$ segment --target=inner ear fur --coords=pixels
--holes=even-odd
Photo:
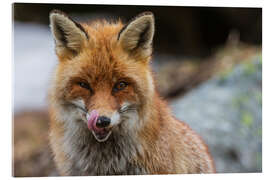
[[[155,28],[154,27],[154,17],[153,13],[149,12],[145,12],[140,14],[128,22],[122,29],[119,33],[118,36],[118,40],[123,49],[129,52],[129,53],[139,55],[143,57],[147,57],[151,55],[152,53],[152,45]]]
[[[69,16],[62,12],[58,10],[52,10],[50,14],[50,25],[52,33],[54,37],[56,48],[56,53],[59,55],[70,54],[74,55],[78,54],[85,40],[89,38],[86,32],[82,26],[78,23],[71,19]]]

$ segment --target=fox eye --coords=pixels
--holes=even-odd
[[[127,87],[128,84],[126,82],[122,81],[118,83],[114,86],[114,91],[118,91],[122,90]]]
[[[91,89],[88,83],[83,82],[79,82],[78,85],[83,88],[86,89],[90,90]]]

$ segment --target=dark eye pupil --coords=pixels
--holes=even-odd
[[[128,85],[124,82],[121,82],[117,84],[115,90],[117,91],[122,90]]]
[[[125,87],[125,83],[121,82],[120,84],[119,82],[119,88],[124,88]]]
[[[89,85],[86,83],[80,82],[79,84],[82,88],[89,89]]]

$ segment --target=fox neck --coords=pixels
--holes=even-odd
[[[123,132],[124,131],[112,133],[110,137],[107,141],[100,143],[95,140],[92,134],[89,133],[87,129],[84,129],[82,134],[81,132],[78,136],[69,137],[70,139],[68,143],[66,144],[65,149],[69,151],[69,157],[73,160],[73,164],[68,170],[71,175],[95,175],[99,174],[103,175],[116,174],[143,174],[147,172],[139,167],[142,167],[136,163],[135,158],[138,154],[142,154],[142,149],[140,144],[136,144],[135,140],[131,134]]]

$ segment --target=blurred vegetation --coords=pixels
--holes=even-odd
[[[172,58],[167,60],[169,61],[155,68],[158,73],[156,75],[158,83],[157,82],[158,89],[161,95],[169,99],[181,96],[187,92],[201,83],[218,74],[220,77],[220,83],[223,83],[231,72],[233,67],[239,64],[252,61],[254,56],[256,56],[261,53],[261,46],[251,45],[246,44],[238,41],[239,39],[230,39],[226,41],[225,45],[221,46],[210,56],[206,58]],[[245,63],[245,74],[254,72],[256,69],[252,63]],[[173,81],[170,80],[173,78]]]
[[[31,3],[15,3],[13,6],[14,19],[17,21],[37,23],[49,24],[49,12],[53,9],[58,9],[67,13],[76,20],[81,20],[83,21],[95,18],[104,18],[109,20],[121,18],[122,20],[127,21],[138,14],[145,11],[150,11],[154,13],[155,17],[155,21],[156,31],[154,39],[154,43],[155,53],[162,53],[179,55],[183,56],[204,57],[208,56],[215,52],[216,48],[219,46],[224,45],[231,32],[237,32],[240,36],[240,40],[245,43],[260,45],[262,41],[262,8],[245,8],[213,7],[192,7],[162,6],[144,6],[110,5],[100,5],[58,4],[49,4],[41,3],[37,4]]]

